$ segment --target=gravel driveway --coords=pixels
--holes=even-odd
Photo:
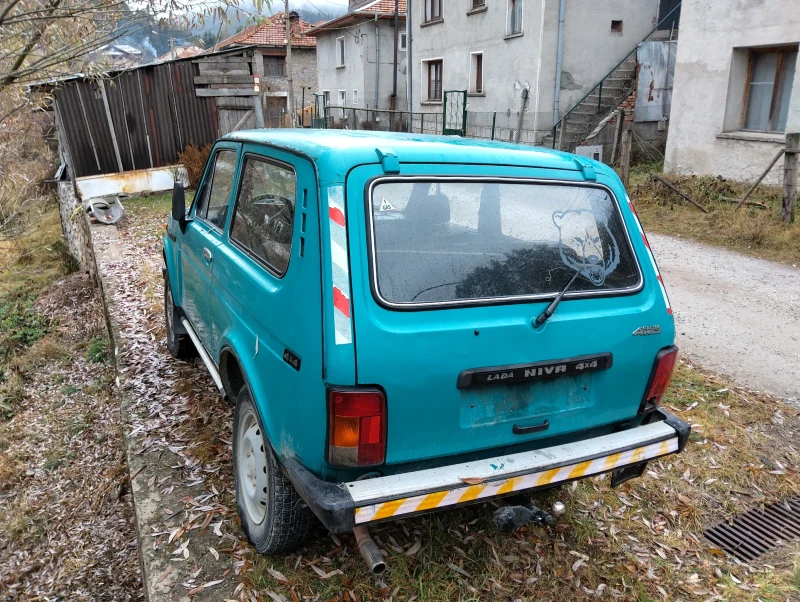
[[[696,358],[702,365],[733,377],[742,384],[786,398],[797,405],[800,398],[800,269],[673,237],[650,234],[649,239],[664,279],[676,319],[678,345],[684,353]]]

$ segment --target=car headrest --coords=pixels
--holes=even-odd
[[[429,195],[415,195],[410,198],[405,212],[408,217],[415,220],[429,224],[442,224],[450,222],[450,202],[446,195],[440,193]]]

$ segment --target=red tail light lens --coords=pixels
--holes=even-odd
[[[654,410],[660,403],[669,386],[672,375],[676,364],[678,352],[678,347],[672,346],[660,350],[657,354],[643,401],[643,408],[645,413]]]
[[[341,466],[370,466],[384,463],[386,446],[386,401],[383,393],[375,390],[330,390],[329,395],[329,431],[328,460],[331,464]]]

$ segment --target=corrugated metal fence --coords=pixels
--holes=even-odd
[[[112,74],[106,79],[81,78],[64,81],[54,88],[56,119],[65,139],[73,176],[78,177],[165,166],[178,163],[178,153],[190,144],[201,146],[215,142],[218,131],[215,97],[196,97],[194,76],[198,74],[198,67],[190,58],[154,65],[149,65]]]

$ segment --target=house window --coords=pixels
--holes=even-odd
[[[264,56],[263,59],[264,71],[264,75],[268,77],[285,77],[285,57],[281,56]]]
[[[442,19],[442,0],[424,0],[424,22],[434,22]]]
[[[485,0],[472,0],[472,7],[473,9],[477,9],[482,7],[485,6]]]
[[[785,132],[798,54],[798,48],[794,47],[750,50],[748,77],[746,88],[746,101],[743,129],[748,130],[768,132]]]
[[[470,84],[469,89],[470,93],[481,94],[484,92],[483,85],[483,53],[472,53],[470,56]]]
[[[442,60],[433,60],[431,61],[427,61],[427,79],[428,83],[427,88],[427,100],[433,102],[442,101]]]
[[[343,107],[346,106],[346,101],[347,103],[346,96],[346,90],[340,90],[338,91],[339,97],[339,106]]]
[[[336,53],[337,67],[345,67],[345,37],[340,37],[336,39]]]
[[[357,89],[353,89],[352,103],[353,105],[357,105],[358,103],[358,91]]]
[[[523,0],[508,0],[508,22],[507,35],[512,35],[521,34],[523,30],[522,28],[523,16]]]
[[[621,34],[623,31],[623,21],[621,20],[612,20],[611,23],[611,27],[610,29],[611,33],[617,33]]]
[[[407,32],[400,32],[399,37],[399,50],[402,51],[406,51],[407,49]]]
[[[328,90],[323,90],[323,104],[328,107],[331,103],[330,91]]]

